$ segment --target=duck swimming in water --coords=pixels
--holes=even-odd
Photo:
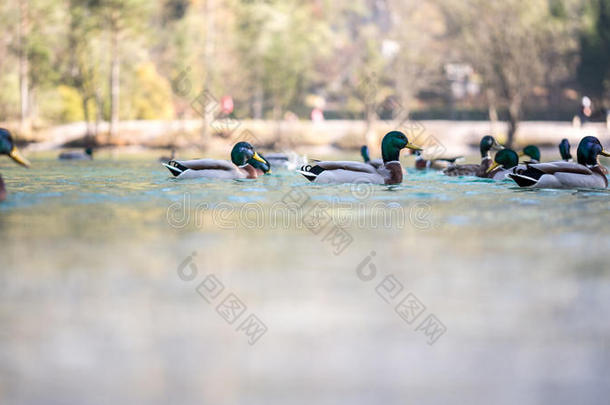
[[[488,168],[486,172],[478,177],[489,178],[496,180],[504,180],[509,173],[513,173],[519,164],[519,157],[517,153],[510,149],[504,149],[497,152],[494,158],[494,163]]]
[[[525,170],[520,170],[515,173],[508,174],[508,177],[514,180],[520,187],[539,188],[567,188],[576,189],[583,188],[588,189],[592,188],[603,189],[607,188],[608,184],[608,180],[598,160],[598,155],[610,156],[610,152],[604,150],[598,138],[591,136],[587,136],[581,140],[577,149],[577,163],[561,161],[547,163],[531,164],[527,164]]]
[[[19,164],[25,167],[29,167],[30,165],[29,161],[22,156],[14,144],[11,133],[6,129],[0,127],[0,154],[9,156],[12,159]],[[2,178],[0,174],[0,201],[4,201],[6,198],[7,192]]]
[[[391,131],[384,136],[381,147],[383,162],[383,166],[376,168],[367,163],[350,161],[323,161],[319,162],[314,166],[303,166],[299,172],[309,180],[316,183],[328,184],[329,183],[360,183],[383,184],[398,184],[402,182],[403,176],[403,170],[399,160],[400,151],[405,148],[416,150],[422,150],[418,146],[411,144],[403,133],[399,131]]]
[[[570,149],[570,144],[568,140],[569,139],[564,138],[560,143],[558,147],[559,147],[560,154],[563,161],[568,162],[569,162],[573,161],[572,154],[571,156]]]
[[[59,160],[92,160],[93,158],[93,150],[91,147],[87,147],[83,152],[76,151],[62,152],[58,157]]]
[[[496,141],[494,137],[487,135],[482,138],[480,142],[481,164],[470,164],[452,165],[443,171],[444,174],[450,176],[484,176],[488,169],[492,164],[492,159],[490,155],[490,150],[501,150],[503,147]]]
[[[570,152],[570,144],[568,140],[568,139],[563,138],[559,145],[559,149],[562,160],[566,162],[572,162],[573,160],[572,156]],[[608,170],[605,166],[600,164],[599,166],[601,171],[606,175],[610,174]]]
[[[174,176],[180,179],[191,178],[243,179],[254,179],[269,169],[268,162],[259,156],[252,145],[246,142],[239,142],[232,147],[231,156],[231,162],[222,160],[208,159],[203,159],[180,161],[172,160],[166,164],[163,164]]]

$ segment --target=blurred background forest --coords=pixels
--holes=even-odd
[[[362,120],[367,123],[382,119],[502,120],[508,122],[509,140],[522,120],[571,121],[585,94],[593,100],[593,120],[605,120],[610,103],[610,0],[353,0],[341,2],[326,0],[22,0],[0,2],[0,122],[26,137],[38,129],[71,122],[86,122],[88,135],[97,135],[103,127],[109,139],[120,137],[119,122],[126,120],[211,120],[219,113],[205,104],[219,102],[226,116],[265,120],[311,120],[313,109],[322,111],[326,120]]]

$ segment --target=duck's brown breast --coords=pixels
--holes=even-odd
[[[245,174],[247,179],[254,179],[258,178],[259,175],[257,169],[249,164],[244,165],[246,166],[240,167],[241,171]]]
[[[403,179],[403,172],[401,164],[398,162],[389,162],[384,165],[384,168],[389,172],[389,176],[385,177],[385,184],[400,184]]]
[[[5,200],[6,198],[6,194],[7,194],[3,179],[2,178],[1,174],[0,177],[0,202]]]

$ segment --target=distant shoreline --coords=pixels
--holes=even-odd
[[[266,149],[313,149],[330,147],[341,150],[354,150],[364,143],[375,146],[386,132],[397,129],[404,132],[410,140],[425,146],[448,150],[457,153],[466,153],[485,134],[494,134],[502,143],[505,138],[507,124],[503,122],[492,123],[488,121],[458,121],[438,120],[408,121],[403,124],[391,121],[377,121],[367,135],[365,120],[329,120],[317,123],[309,121],[223,120],[214,121],[208,129],[208,138],[203,140],[201,120],[176,120],[172,121],[124,121],[119,124],[119,136],[109,140],[107,134],[108,122],[98,124],[98,135],[95,139],[85,138],[86,126],[83,121],[36,130],[28,137],[16,136],[28,151],[52,150],[68,147],[81,147],[86,141],[101,147],[140,147],[150,149],[168,149],[173,146],[178,149],[199,148],[214,150],[221,150],[239,140],[244,140]],[[570,122],[525,121],[520,123],[516,144],[536,143],[543,146],[556,144],[563,138],[567,138],[573,143],[577,143],[583,136],[592,135],[599,137],[602,142],[610,140],[610,132],[605,123],[589,123],[581,128],[574,127]]]

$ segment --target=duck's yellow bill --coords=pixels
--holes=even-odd
[[[10,157],[16,162],[26,167],[30,167],[30,163],[26,158],[22,156],[16,147],[13,147],[9,154]]]
[[[605,150],[603,150],[599,153],[602,155],[608,157],[610,157],[610,152]]]
[[[526,156],[524,155],[526,154],[522,151],[518,153],[519,158]]]
[[[255,152],[253,156],[254,159],[265,164],[267,164],[267,162],[258,155],[259,154]]]
[[[410,149],[413,150],[418,151],[422,151],[424,150],[420,147],[409,142],[408,142],[406,146],[405,147]]]
[[[495,169],[500,166],[500,164],[496,162],[492,162],[494,163],[487,169],[486,173],[489,173]]]

